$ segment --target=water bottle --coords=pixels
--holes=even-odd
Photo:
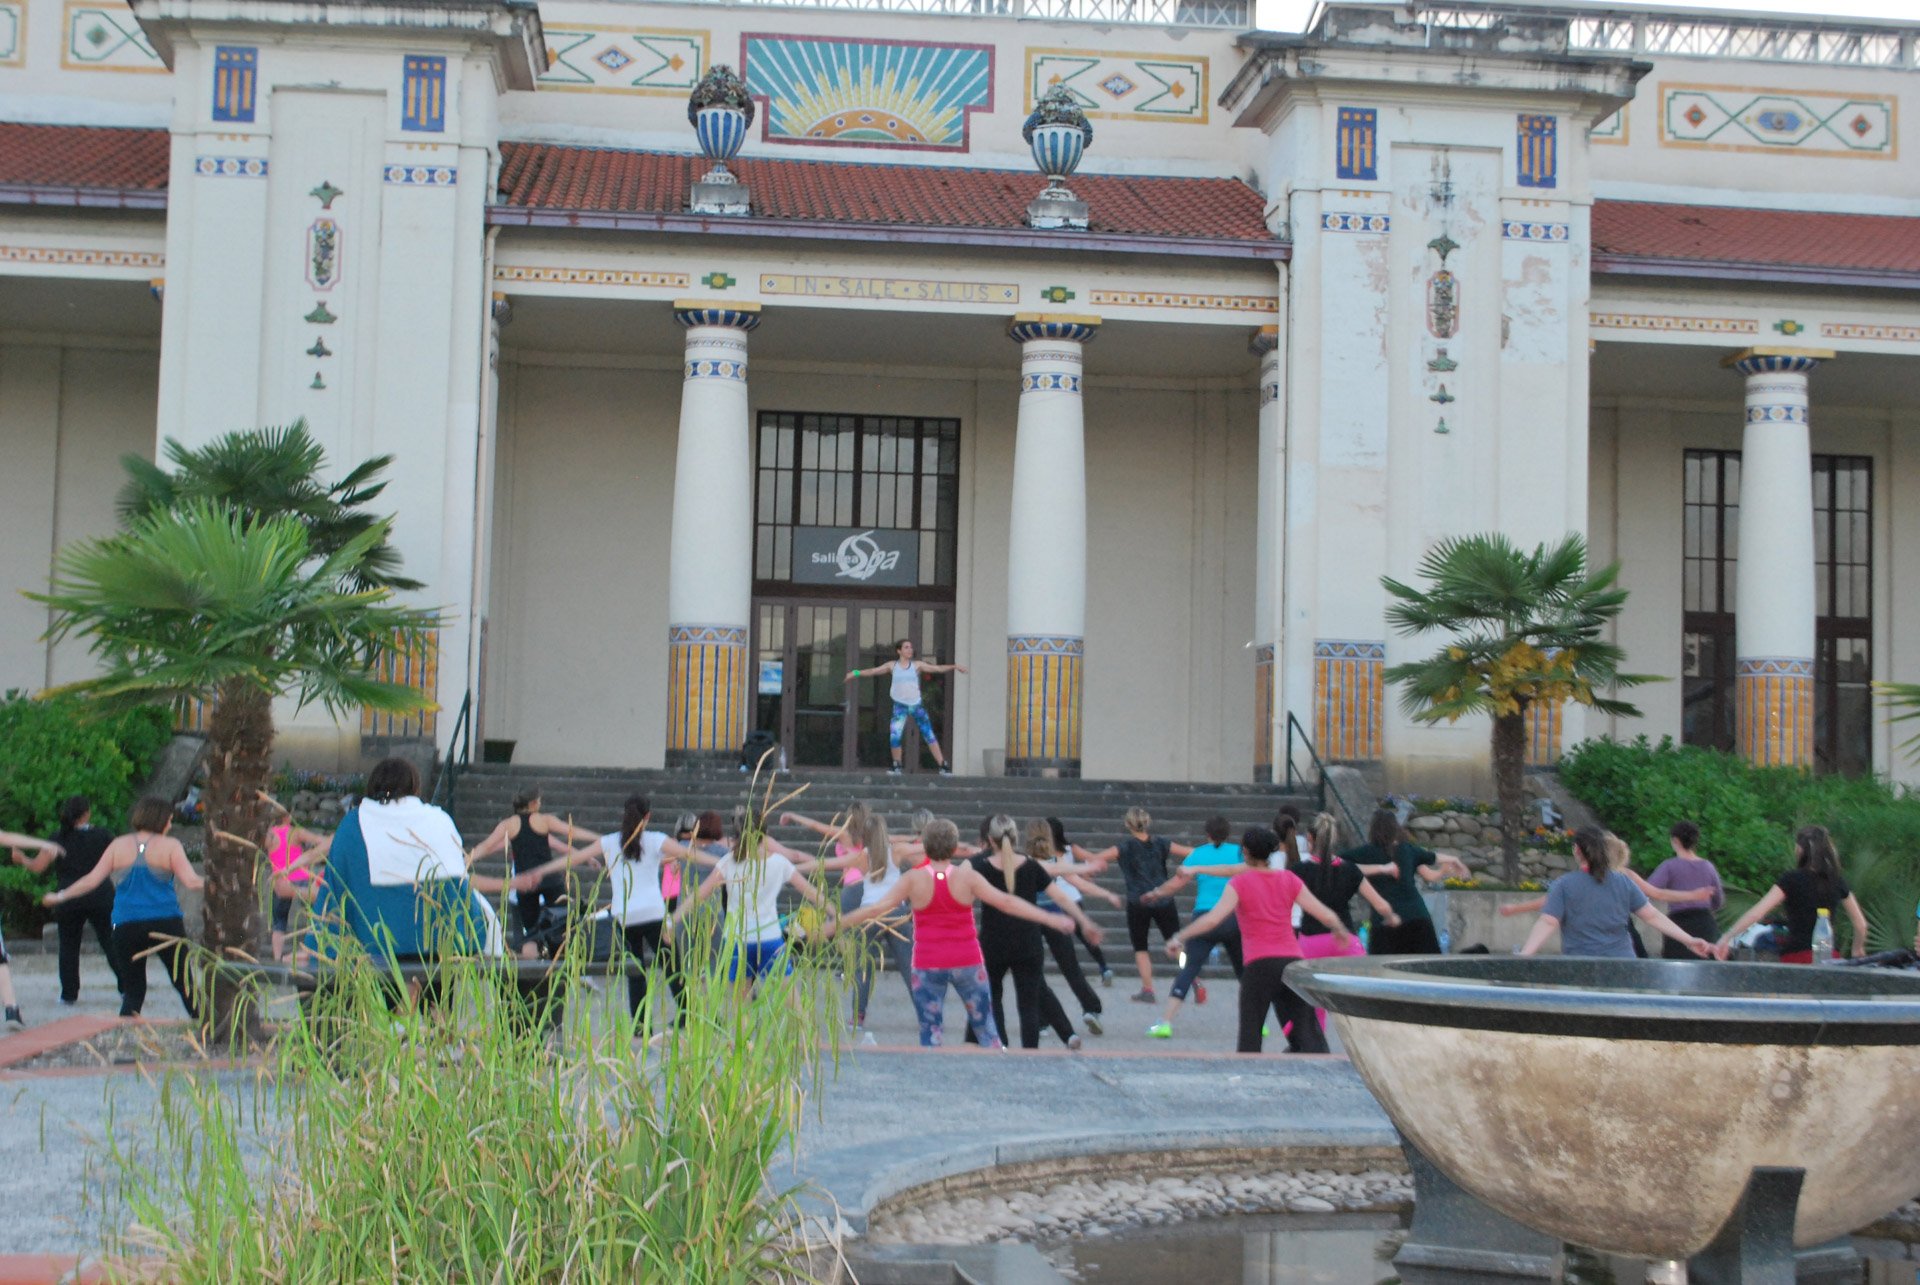
[[[1831,963],[1834,958],[1834,933],[1829,910],[1821,907],[1818,911],[1818,917],[1812,936],[1812,957],[1815,964]]]

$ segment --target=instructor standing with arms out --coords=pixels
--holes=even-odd
[[[944,756],[922,701],[921,682],[922,675],[949,672],[967,673],[966,667],[956,664],[943,665],[914,660],[914,646],[910,640],[902,639],[896,645],[896,660],[864,671],[856,667],[845,678],[850,683],[864,676],[887,674],[891,678],[890,693],[893,705],[889,728],[892,763],[890,774],[899,775],[902,771],[902,738],[909,718],[915,722],[922,738],[934,757],[942,773],[951,774],[952,770]]]

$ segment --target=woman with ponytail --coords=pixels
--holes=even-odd
[[[1629,916],[1637,917],[1704,958],[1712,945],[1686,932],[1656,908],[1628,876],[1615,868],[1607,834],[1592,825],[1575,832],[1574,849],[1582,869],[1560,876],[1549,887],[1543,912],[1519,954],[1534,956],[1557,929],[1561,935],[1562,955],[1636,959]]]
[[[1383,925],[1391,930],[1402,926],[1400,916],[1357,866],[1333,854],[1337,843],[1337,823],[1332,814],[1322,812],[1312,820],[1310,855],[1290,858],[1288,866],[1311,892],[1332,910],[1349,933],[1357,932],[1351,916],[1351,900],[1356,894],[1364,898]],[[1327,927],[1314,920],[1304,918],[1298,928],[1302,957],[1310,959],[1366,953],[1356,935],[1344,947],[1338,946]]]
[[[1260,1053],[1267,1011],[1271,1008],[1287,1029],[1289,1052],[1324,1053],[1329,1051],[1320,1023],[1309,1003],[1284,983],[1284,970],[1302,956],[1292,923],[1295,906],[1325,924],[1343,947],[1349,935],[1336,914],[1305,888],[1296,873],[1271,867],[1272,854],[1281,847],[1280,835],[1262,826],[1247,830],[1240,843],[1244,869],[1232,876],[1213,911],[1199,917],[1166,943],[1168,954],[1177,958],[1187,939],[1213,931],[1231,915],[1238,918],[1245,962],[1239,997],[1238,1053]]]
[[[663,892],[663,861],[689,861],[693,855],[687,845],[660,832],[647,831],[651,806],[645,797],[634,793],[625,800],[620,830],[599,837],[599,850],[607,871],[607,881],[612,898],[610,914],[621,929],[626,950],[635,962],[643,966],[663,956],[662,931],[670,907]],[[630,1018],[638,1020],[647,998],[648,982],[645,972],[636,972],[627,977]],[[679,968],[667,967],[669,987],[679,1010],[685,983]]]
[[[1023,1048],[1038,1049],[1043,1025],[1050,1026],[1070,1048],[1078,1049],[1081,1042],[1043,976],[1045,948],[1039,921],[1011,915],[993,904],[982,905],[979,936],[997,1028],[1005,1033],[1002,980],[1012,974]],[[971,859],[969,864],[981,877],[1013,897],[1036,906],[1043,892],[1052,898],[1056,906],[1095,941],[1100,940],[1100,931],[1088,921],[1077,903],[1059,890],[1059,883],[1038,864],[1017,851],[1018,825],[1007,815],[993,815],[985,825],[988,851]]]
[[[1754,923],[1759,921],[1785,903],[1787,925],[1785,932],[1777,935],[1779,958],[1782,963],[1812,963],[1812,937],[1822,909],[1830,913],[1844,907],[1853,926],[1852,955],[1857,958],[1865,957],[1868,922],[1843,874],[1836,851],[1827,828],[1809,824],[1795,835],[1796,867],[1778,876],[1773,887],[1720,938],[1714,949],[1716,957],[1725,961],[1733,943]]]

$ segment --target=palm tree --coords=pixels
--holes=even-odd
[[[1431,657],[1390,667],[1384,677],[1401,687],[1401,708],[1420,722],[1456,721],[1465,714],[1488,714],[1492,720],[1492,764],[1502,817],[1505,878],[1518,882],[1527,711],[1534,703],[1572,701],[1615,716],[1638,717],[1635,706],[1598,693],[1657,680],[1654,676],[1621,673],[1625,651],[1602,638],[1602,632],[1622,610],[1628,593],[1615,585],[1619,563],[1589,574],[1584,537],[1571,533],[1551,549],[1544,543],[1529,554],[1498,533],[1448,538],[1430,549],[1417,570],[1429,587],[1420,590],[1383,576],[1381,584],[1394,599],[1386,615],[1397,632],[1410,636],[1445,630],[1453,638]]]
[[[27,595],[52,609],[49,639],[86,636],[101,673],[58,690],[94,700],[103,708],[197,700],[211,702],[208,742],[205,945],[220,958],[248,957],[262,935],[255,886],[256,854],[265,850],[272,815],[260,796],[269,783],[274,732],[271,702],[290,695],[302,706],[317,702],[336,715],[358,708],[410,713],[430,703],[414,689],[371,677],[382,654],[418,645],[440,623],[437,612],[395,605],[389,586],[354,587],[355,569],[388,540],[390,522],[377,519],[317,557],[305,521],[293,515],[254,517],[208,499],[198,498],[136,518],[118,535],[78,542],[60,551],[49,593]],[[215,984],[212,1033],[224,1039],[255,1016],[238,1005],[238,987]]]
[[[174,471],[170,472],[134,453],[121,456],[128,478],[116,502],[122,525],[199,499],[225,505],[251,516],[287,515],[299,518],[306,527],[312,556],[328,557],[380,520],[363,509],[383,492],[387,483],[378,476],[393,462],[391,454],[365,460],[337,482],[322,482],[325,454],[301,419],[288,426],[230,433],[194,450],[169,437],[163,450]],[[348,581],[359,587],[384,586],[399,590],[420,589],[421,583],[399,575],[400,555],[383,539],[368,550],[348,571]]]

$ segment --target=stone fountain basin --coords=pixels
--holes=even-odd
[[[1706,1248],[1735,1211],[1753,1166],[1798,1166],[1806,1171],[1793,1235],[1796,1247],[1812,1247],[1870,1223],[1920,1192],[1920,975],[1839,967],[1474,956],[1327,959],[1293,964],[1286,981],[1330,1013],[1352,1062],[1396,1126],[1456,1184],[1518,1222],[1577,1245],[1658,1259],[1686,1259]]]

